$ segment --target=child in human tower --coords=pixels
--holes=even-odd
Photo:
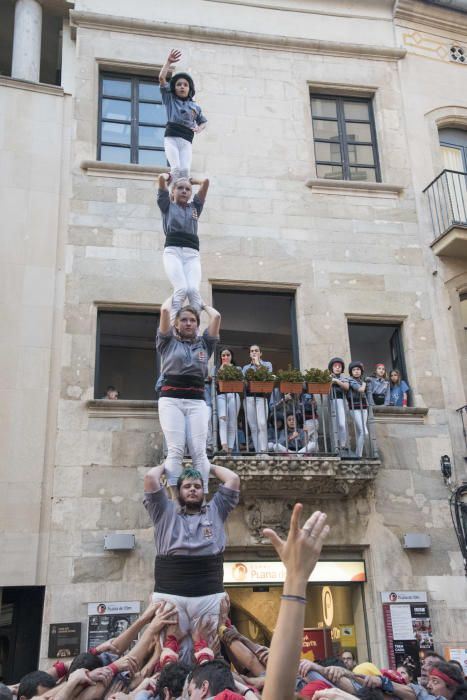
[[[190,178],[192,155],[192,143],[194,134],[202,131],[206,127],[207,120],[198,104],[193,101],[195,90],[193,79],[189,74],[182,72],[174,74],[168,82],[167,75],[173,64],[178,62],[182,54],[178,49],[172,49],[159,75],[159,81],[162,99],[167,111],[167,124],[164,139],[164,147],[167,159],[170,165],[171,182],[175,183],[180,178]]]

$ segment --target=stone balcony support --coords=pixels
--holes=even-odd
[[[34,82],[39,82],[40,72],[42,23],[42,7],[38,0],[16,0],[14,24],[12,67],[12,77],[18,79]]]

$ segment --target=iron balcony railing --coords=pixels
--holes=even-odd
[[[208,450],[214,454],[223,454],[222,443],[226,444],[231,455],[256,455],[261,454],[297,456],[305,457],[339,455],[344,459],[379,459],[373,408],[370,404],[365,408],[355,405],[351,397],[336,401],[331,394],[313,396],[304,392],[300,395],[282,394],[276,387],[271,395],[256,394],[248,395],[246,385],[243,395],[218,393],[215,378],[206,388],[206,399],[211,411],[210,427],[208,439]],[[287,428],[288,415],[293,427]]]
[[[435,234],[436,240],[451,228],[456,225],[467,226],[467,173],[463,172],[445,169],[423,190],[428,199],[432,223]]]

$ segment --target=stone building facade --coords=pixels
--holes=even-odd
[[[41,663],[45,666],[50,622],[86,621],[88,601],[146,601],[152,580],[153,536],[141,499],[143,474],[162,457],[162,438],[154,401],[100,402],[96,384],[100,312],[155,313],[171,291],[162,267],[163,236],[153,186],[162,167],[100,159],[101,74],[154,79],[174,44],[183,51],[183,67],[195,75],[199,100],[209,119],[208,129],[195,140],[193,172],[212,179],[201,227],[204,299],[212,300],[215,290],[285,292],[295,299],[296,352],[301,367],[325,367],[332,354],[356,359],[348,324],[397,327],[412,393],[410,408],[375,413],[379,460],[350,463],[334,458],[313,458],[295,470],[281,462],[243,458],[234,464],[243,477],[242,503],[228,522],[229,560],[274,558],[260,537],[261,526],[287,527],[290,505],[299,498],[328,512],[332,531],[323,559],[364,559],[368,581],[351,592],[359,657],[387,664],[381,591],[427,591],[436,648],[466,644],[467,610],[463,559],[452,527],[448,491],[439,471],[440,455],[450,456],[454,483],[465,479],[465,448],[458,409],[466,404],[467,344],[463,318],[467,288],[466,215],[435,238],[426,188],[449,164],[439,138],[444,129],[467,134],[466,64],[460,59],[467,44],[467,13],[416,0],[359,0],[353,3],[298,0],[280,1],[191,0],[181,3],[128,2],[96,0],[57,1],[19,0],[4,5],[14,33],[12,66],[3,54],[0,81],[3,322],[1,349],[2,437],[1,590],[40,586],[45,593],[41,634]],[[322,175],[309,95],[371,105],[375,170],[350,180]],[[61,27],[60,77],[53,86],[50,66],[25,39],[24,24],[40,33],[39,16],[52,44],[55,26]],[[259,592],[253,604],[245,592],[233,588],[231,600],[270,630],[278,591]],[[103,538],[107,532],[135,533],[137,547],[128,554],[103,550]],[[409,531],[431,535],[429,550],[403,549],[402,538]],[[463,194],[462,181],[443,192]],[[318,627],[322,617],[310,614],[309,626]],[[255,325],[245,308],[240,322]]]

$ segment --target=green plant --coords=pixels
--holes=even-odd
[[[331,375],[327,369],[323,370],[316,368],[311,368],[304,371],[304,378],[306,382],[313,383],[320,383],[325,384],[331,382]]]
[[[241,368],[231,364],[227,364],[220,367],[217,372],[217,379],[223,381],[243,381],[244,377]]]
[[[273,373],[268,370],[265,366],[262,365],[255,370],[252,368],[248,369],[245,375],[246,379],[250,381],[273,381],[277,378]]]
[[[285,381],[295,383],[303,383],[304,379],[304,376],[300,369],[292,368],[290,364],[287,370],[279,370],[277,373],[277,377],[279,381]]]

